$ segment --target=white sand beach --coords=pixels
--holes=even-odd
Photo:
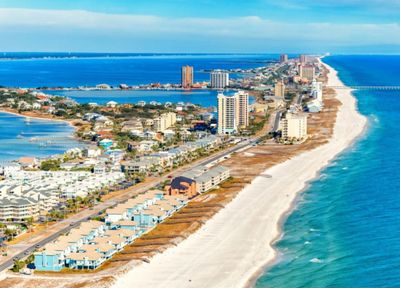
[[[147,288],[184,287],[209,288],[244,287],[249,285],[249,281],[255,277],[267,263],[273,260],[276,254],[271,243],[280,236],[280,221],[285,214],[291,210],[297,196],[306,186],[308,181],[318,177],[318,172],[325,166],[339,153],[348,147],[362,132],[366,124],[366,118],[360,115],[357,111],[355,98],[351,94],[350,89],[338,89],[337,96],[342,103],[338,113],[333,136],[329,143],[295,157],[264,172],[272,177],[258,177],[249,185],[230,203],[195,233],[175,247],[169,249],[151,259],[150,263],[144,263],[131,269],[127,274],[119,276],[112,287],[117,288],[134,287]],[[343,86],[342,82],[338,79],[336,71],[329,67],[330,72],[328,86]]]

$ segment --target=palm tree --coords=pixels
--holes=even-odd
[[[33,217],[29,217],[25,219],[25,222],[28,229],[28,232],[30,232],[33,224]]]
[[[7,239],[12,240],[14,237],[16,233],[16,230],[15,229],[11,229],[7,228],[4,233],[5,233],[5,234],[7,237]]]
[[[12,267],[12,271],[14,272],[18,272],[23,268],[24,262],[22,261],[20,261],[16,259],[14,261],[14,266]]]

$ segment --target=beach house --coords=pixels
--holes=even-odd
[[[135,238],[136,235],[134,231],[128,229],[120,228],[122,229],[109,230],[105,233],[104,237],[116,237],[114,236],[121,238],[125,240],[125,244],[131,243]]]
[[[190,198],[198,194],[199,193],[203,193],[215,188],[217,188],[219,184],[227,180],[230,176],[230,170],[223,166],[217,166],[210,169],[208,169],[205,167],[198,167],[184,173],[180,176],[173,179],[170,184],[165,186],[165,190],[167,195],[184,195]]]
[[[139,224],[139,227],[142,228],[147,229],[152,227],[161,222],[165,219],[167,218],[167,213],[158,207],[152,206],[150,206],[145,209],[141,211],[134,214],[134,221]]]
[[[106,216],[105,221],[107,225],[118,221],[128,219],[128,214],[127,207],[120,205],[117,206],[106,210]]]
[[[106,106],[111,108],[115,108],[118,104],[118,103],[114,101],[110,101],[106,103]]]
[[[68,257],[69,262],[68,267],[74,269],[95,269],[101,265],[106,259],[99,252],[91,250],[88,250],[88,251],[76,253],[71,253]]]
[[[149,190],[147,192],[118,205],[115,207],[106,210],[105,222],[95,221],[91,220],[86,222],[81,223],[79,227],[71,229],[68,235],[61,236],[51,243],[47,244],[44,248],[34,254],[35,258],[34,262],[38,270],[43,271],[59,271],[66,267],[72,269],[96,269],[115,254],[120,251],[127,245],[132,243],[137,237],[146,232],[184,206],[187,202],[188,198],[182,195],[166,196],[162,190]]]
[[[197,193],[196,185],[196,181],[188,177],[183,176],[180,176],[173,178],[170,184],[165,186],[165,190],[168,195],[184,195],[190,198],[194,197]]]
[[[22,168],[26,168],[31,169],[37,167],[39,165],[39,161],[34,157],[23,157],[19,158],[18,162]]]
[[[96,146],[90,146],[83,149],[83,155],[86,157],[92,158],[97,157],[101,155],[101,149]]]
[[[102,263],[102,259],[97,257],[98,255],[87,253],[83,255],[78,255],[82,245],[91,243],[90,242],[94,239],[104,234],[106,226],[103,222],[97,221],[88,221],[83,223],[77,228],[71,229],[68,235],[64,235],[59,237],[53,242],[47,244],[39,251],[34,254],[34,263],[37,270],[42,271],[59,271],[65,267],[70,267],[80,269],[93,269]]]
[[[136,231],[138,226],[138,223],[134,221],[130,220],[120,220],[112,224],[113,228],[116,229],[124,229],[134,231]]]
[[[105,149],[109,149],[113,144],[113,141],[110,139],[106,139],[108,138],[104,139],[99,142],[99,146],[100,146]]]

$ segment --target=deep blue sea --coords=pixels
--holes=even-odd
[[[0,56],[0,85],[15,87],[63,87],[94,86],[98,84],[105,83],[115,86],[121,84],[136,85],[152,83],[180,83],[181,75],[181,66],[186,65],[194,66],[194,81],[199,81],[209,80],[209,73],[200,72],[204,69],[233,69],[240,68],[245,69],[259,67],[267,65],[269,61],[278,59],[279,55],[271,54],[195,54],[191,55],[181,54],[90,54],[85,53],[75,54],[55,53],[51,54],[37,53],[7,53]]]
[[[288,218],[283,227],[283,237],[277,244],[277,248],[281,254],[276,264],[267,270],[256,283],[256,288],[275,287],[305,288],[314,287],[356,288],[379,287],[400,287],[400,173],[398,169],[400,162],[400,135],[398,126],[400,121],[400,91],[374,91],[360,90],[355,92],[360,112],[369,118],[369,128],[363,137],[336,159],[330,166],[323,170],[320,179],[312,182],[310,188],[302,194],[296,209]],[[323,60],[340,72],[339,76],[346,85],[400,85],[400,56],[332,56]]]

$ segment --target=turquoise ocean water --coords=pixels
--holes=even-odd
[[[283,228],[283,236],[276,246],[280,254],[275,265],[267,269],[255,284],[256,288],[275,287],[305,287],[400,287],[400,173],[398,169],[400,162],[400,135],[398,126],[400,118],[400,91],[382,91],[360,90],[355,92],[360,112],[368,117],[369,125],[365,134],[351,147],[331,163],[301,196],[296,208],[286,221]],[[400,56],[332,56],[323,60],[340,72],[339,76],[346,85],[400,85]]]

